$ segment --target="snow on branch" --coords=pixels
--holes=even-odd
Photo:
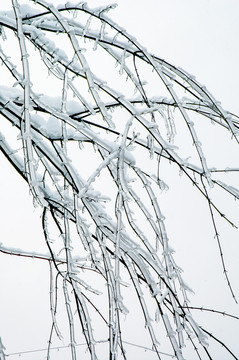
[[[13,0],[13,11],[0,13],[1,37],[4,33],[0,56],[6,79],[0,86],[0,103],[1,125],[0,150],[28,184],[36,204],[42,208],[42,227],[49,254],[33,253],[0,245],[1,253],[46,260],[50,263],[52,328],[47,355],[49,360],[54,331],[60,340],[62,336],[57,320],[57,297],[64,296],[72,360],[79,359],[76,343],[83,337],[88,350],[86,356],[92,359],[100,359],[100,343],[109,344],[104,356],[113,359],[129,359],[124,323],[130,316],[129,288],[140,318],[142,329],[146,331],[153,350],[159,360],[164,353],[181,360],[189,350],[195,359],[211,359],[208,332],[197,323],[190,310],[198,308],[189,304],[191,289],[183,279],[182,270],[176,263],[170,241],[167,220],[164,216],[165,202],[161,201],[165,191],[171,192],[170,184],[176,172],[183,176],[206,206],[212,230],[215,234],[222,271],[225,275],[228,288],[236,302],[236,297],[218,231],[220,217],[227,226],[236,228],[237,224],[224,209],[217,196],[218,191],[238,200],[239,189],[237,184],[226,183],[225,174],[231,171],[238,175],[238,167],[232,164],[229,152],[223,162],[217,154],[217,148],[207,143],[207,131],[214,125],[212,133],[221,141],[233,143],[233,149],[238,150],[239,121],[237,116],[224,110],[208,91],[188,73],[151,54],[123,29],[108,17],[108,11],[114,9],[115,4],[92,9],[84,2],[55,6],[44,0],[35,0],[33,5],[19,5],[17,0]],[[237,358],[222,341],[228,357]],[[13,57],[8,45],[10,41],[14,42],[15,52]],[[62,293],[55,289],[61,280]],[[213,341],[220,341],[213,335]]]

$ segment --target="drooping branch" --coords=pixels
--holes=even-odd
[[[7,46],[0,48],[0,55],[8,86],[0,86],[0,114],[6,125],[1,127],[0,150],[28,184],[35,202],[43,208],[42,227],[49,253],[45,255],[12,249],[5,244],[0,247],[0,252],[50,261],[50,302],[52,323],[47,354],[49,360],[55,333],[60,340],[63,336],[58,321],[58,298],[63,297],[68,324],[71,359],[78,360],[77,345],[80,327],[91,359],[99,359],[99,342],[109,344],[104,356],[112,360],[129,358],[126,349],[125,328],[123,317],[130,318],[126,289],[130,288],[135,304],[139,311],[142,328],[146,328],[154,351],[158,359],[163,359],[164,350],[179,359],[184,359],[184,346],[198,359],[213,358],[207,344],[209,332],[197,324],[190,311],[188,287],[183,279],[180,267],[176,264],[170,244],[161,196],[171,176],[169,166],[180,171],[209,209],[208,213],[215,233],[224,274],[232,296],[237,300],[227,269],[215,214],[220,215],[226,226],[237,227],[212,194],[214,188],[233,198],[239,196],[237,187],[224,182],[221,175],[231,172],[238,173],[238,168],[218,165],[216,148],[210,154],[201,141],[203,125],[213,122],[216,129],[231,135],[234,148],[238,148],[239,117],[224,110],[207,90],[186,72],[151,54],[105,14],[115,6],[91,9],[84,3],[56,7],[43,0],[34,1],[35,7],[22,7],[13,0],[13,12],[0,12],[0,24],[7,36],[17,35],[21,61],[9,59]],[[40,94],[37,85],[42,85],[42,79],[35,76],[36,69],[31,68],[34,53],[40,73],[49,75],[44,77],[44,94]],[[237,358],[225,343],[212,335],[212,339],[222,344],[230,356]],[[158,86],[146,84],[143,79],[146,75]],[[49,92],[51,81],[55,82],[54,97]],[[12,133],[17,141],[11,141],[8,124],[12,125]],[[157,315],[155,321],[152,308],[156,309]],[[119,72],[114,70],[114,63],[119,67]]]

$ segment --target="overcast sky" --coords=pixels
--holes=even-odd
[[[110,17],[123,27],[151,52],[194,75],[200,83],[204,83],[210,92],[220,101],[225,109],[239,114],[238,92],[239,76],[239,45],[238,41],[239,29],[238,15],[239,11],[239,0],[202,0],[198,1],[186,0],[136,0],[118,0],[118,7],[109,13]],[[48,264],[43,266],[35,260],[26,261],[22,259],[1,254],[0,259],[0,278],[1,288],[0,311],[0,335],[6,347],[6,354],[29,350],[29,337],[31,341],[31,349],[40,349],[45,347],[46,343],[45,328],[49,327],[49,318],[44,316],[49,310],[48,293]],[[7,162],[0,153],[0,165],[1,169],[0,186],[1,213],[0,241],[6,246],[12,246],[31,250],[35,249],[36,243],[39,251],[46,251],[41,232],[40,213],[39,209],[34,209],[27,187]],[[225,246],[234,286],[239,298],[238,270],[236,266],[238,255],[237,237],[229,232],[228,241],[231,241],[231,246]],[[195,271],[198,275],[198,291],[211,288],[213,283],[216,288],[224,284],[226,297],[217,303],[222,306],[228,305],[227,310],[238,316],[238,310],[234,305],[228,294],[225,281],[217,280],[205,284],[206,280],[200,278],[200,272],[204,274],[203,269]],[[234,351],[239,353],[237,342],[232,339],[236,331],[239,331],[238,323],[228,321],[224,331],[224,336],[228,338]],[[190,274],[190,268],[195,261],[190,259],[185,265],[185,277],[189,282],[194,280]],[[93,7],[100,4],[108,4],[109,1],[88,0],[88,5]],[[182,250],[174,244],[182,268],[184,259]],[[42,355],[22,354],[22,359],[42,359]],[[0,11],[10,7],[11,1],[2,0],[0,4]],[[215,260],[215,267],[213,271],[216,277],[221,271],[219,261]],[[207,298],[199,294],[198,301]],[[15,360],[15,356],[9,356],[10,360]],[[200,253],[200,245],[195,246]],[[205,263],[208,261],[205,251]],[[196,250],[192,254],[197,257]],[[54,4],[63,2],[54,1]],[[213,304],[209,299],[208,304]],[[37,331],[33,330],[36,325]],[[219,355],[218,359],[223,360]]]

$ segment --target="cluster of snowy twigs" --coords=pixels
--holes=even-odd
[[[90,359],[102,358],[98,351],[100,342],[108,344],[109,359],[130,358],[125,348],[124,323],[129,315],[124,294],[131,288],[131,299],[141,311],[142,323],[148,331],[155,357],[161,359],[171,356],[181,360],[192,351],[194,359],[212,359],[208,343],[210,336],[224,347],[231,358],[238,358],[225,344],[197,324],[191,313],[188,297],[188,288],[182,277],[181,270],[174,261],[173,251],[169,244],[160,198],[162,191],[167,190],[167,168],[173,168],[183,174],[206,203],[221,257],[222,268],[232,295],[236,299],[227,273],[217,229],[218,214],[231,226],[236,226],[223,213],[209,195],[211,188],[217,188],[235,198],[239,198],[239,190],[221,181],[220,174],[239,171],[235,168],[210,167],[196,128],[208,122],[230,134],[232,143],[238,144],[239,118],[223,109],[207,90],[186,72],[151,54],[123,29],[110,19],[107,14],[115,5],[92,9],[84,2],[56,7],[44,0],[32,1],[32,5],[19,6],[17,0],[12,0],[12,11],[0,13],[2,45],[0,52],[2,66],[10,81],[0,88],[0,113],[12,126],[13,138],[1,132],[0,149],[17,171],[28,182],[35,204],[42,207],[42,224],[45,240],[49,250],[49,255],[33,254],[39,258],[49,261],[51,278],[51,303],[52,325],[47,358],[49,358],[55,333],[61,339],[61,330],[58,324],[58,298],[61,287],[67,316],[72,359],[78,359],[76,345],[84,335]],[[180,139],[185,135],[191,145],[190,160],[180,150]],[[16,60],[9,57],[7,44],[13,33],[15,44]],[[44,86],[46,93],[39,93],[35,76],[43,77],[45,73]],[[15,253],[6,247],[0,251]],[[23,252],[16,255],[32,256]]]

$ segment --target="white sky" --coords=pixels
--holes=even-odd
[[[239,0],[202,0],[198,1],[186,0],[118,0],[119,7],[109,13],[110,17],[123,27],[150,51],[177,66],[181,67],[195,76],[200,83],[204,83],[210,92],[220,101],[225,109],[239,114],[238,92],[239,76],[239,45],[238,41],[239,29],[238,15],[239,11]],[[0,279],[1,287],[0,310],[0,335],[6,347],[6,354],[46,347],[49,319],[41,314],[47,314],[49,308],[48,297],[48,266],[43,267],[35,260],[26,261],[22,259],[0,254]],[[41,226],[38,209],[33,208],[27,187],[0,154],[1,175],[0,180],[1,219],[0,240],[3,244],[33,250],[36,242],[43,252],[46,251],[41,233]],[[210,245],[209,249],[205,248],[206,241],[200,239],[207,236],[206,232],[198,230],[200,234],[196,234],[193,243],[191,237],[194,232],[185,229],[185,242],[181,244],[173,244],[179,264],[185,271],[185,277],[194,290],[200,292],[196,295],[196,304],[210,307],[216,303],[219,310],[226,310],[238,316],[239,312],[231,299],[221,272],[219,257],[211,262],[210,256],[217,252],[215,244]],[[225,255],[236,292],[239,299],[238,266],[238,238],[229,232],[226,237],[230,245],[225,243]],[[239,327],[236,321],[226,320],[224,329],[219,329],[229,341],[233,350],[239,354],[235,333],[239,333]],[[42,353],[22,354],[22,359],[42,359]],[[210,280],[205,278],[204,266],[210,261],[212,276]],[[108,1],[89,0],[88,5],[93,7],[100,4],[108,4]],[[9,6],[10,0],[1,0],[0,11]],[[215,290],[209,300],[205,293],[215,285]],[[194,267],[195,260],[204,257],[201,266]],[[185,251],[190,250],[190,259],[186,259]],[[208,320],[214,322],[213,315],[208,315]],[[190,229],[197,225],[190,219],[191,224]],[[190,210],[184,214],[190,218]],[[218,360],[224,360],[218,353]],[[192,285],[196,276],[195,287]],[[56,359],[64,359],[59,355]],[[181,207],[186,211],[185,204]],[[17,358],[13,355],[10,360]],[[220,291],[222,285],[224,290]]]

